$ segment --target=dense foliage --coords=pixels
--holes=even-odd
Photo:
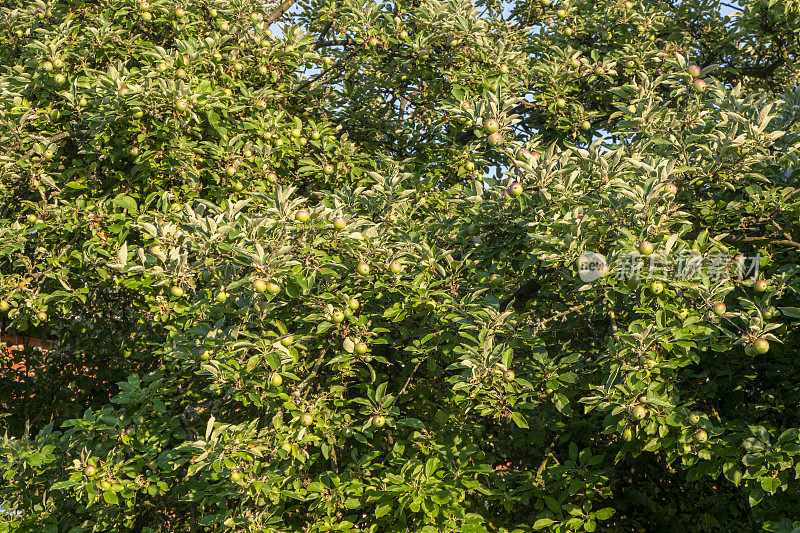
[[[0,508],[0,531],[464,531],[797,530],[800,505],[800,290],[799,49],[800,3],[752,1],[739,8],[701,1],[495,2],[285,1],[276,6],[249,0],[164,1],[6,0],[0,6],[0,322],[3,334],[58,340],[52,350],[25,349],[0,362]],[[592,278],[583,265],[592,252],[602,254]]]

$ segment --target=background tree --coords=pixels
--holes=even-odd
[[[249,2],[71,2],[9,2],[0,9],[0,146],[0,314],[3,332],[59,339],[53,351],[23,351],[0,374],[4,425],[0,528],[11,531],[222,531],[419,531],[734,530],[792,531],[798,517],[798,320],[800,200],[797,166],[798,3],[746,3],[734,18],[707,2],[491,3]],[[601,252],[613,266],[594,282],[582,281],[579,260],[585,252]],[[657,268],[638,282],[624,276],[630,257]],[[706,267],[698,279],[681,279],[675,268],[702,259]]]

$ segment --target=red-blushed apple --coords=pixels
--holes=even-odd
[[[724,302],[719,302],[715,304],[713,308],[713,312],[716,316],[720,317],[724,315],[726,311],[726,306]]]
[[[647,241],[642,241],[639,245],[639,250],[641,254],[647,256],[653,253],[654,249],[654,248],[653,244]]]
[[[689,74],[694,78],[698,78],[701,74],[701,70],[699,66],[695,65],[691,65],[688,69]]]
[[[496,133],[493,133],[488,136],[488,140],[489,144],[495,146],[500,144],[503,142],[503,138],[501,134],[498,132],[494,132]]]
[[[499,129],[499,124],[498,120],[494,119],[489,119],[484,122],[484,131],[488,134],[492,134],[496,133]]]
[[[754,350],[759,354],[764,354],[768,352],[770,347],[768,340],[763,338],[759,338],[754,341],[753,346]]]
[[[704,92],[706,90],[707,84],[704,80],[700,79],[696,79],[693,83],[693,88],[695,92],[700,93]]]
[[[333,225],[334,229],[340,231],[345,229],[347,225],[347,221],[342,217],[336,217],[333,221]]]

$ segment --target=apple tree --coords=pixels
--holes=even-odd
[[[20,0],[0,6],[0,327],[3,333],[55,341],[53,348],[16,350],[1,364],[0,531],[529,531],[732,530],[791,531],[799,525],[800,407],[800,229],[798,4],[757,1],[735,6],[696,1],[498,2],[285,2]]]

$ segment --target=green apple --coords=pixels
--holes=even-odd
[[[283,337],[282,337],[280,341],[280,343],[283,347],[287,347],[287,348],[292,345],[293,341],[294,340],[292,335],[287,335]]]
[[[295,219],[299,222],[307,222],[310,218],[310,212],[306,209],[300,209],[296,211],[295,215]]]
[[[769,350],[769,343],[766,339],[762,338],[758,338],[753,342],[753,347],[756,353],[761,354],[766,354]]]
[[[339,323],[343,322],[345,317],[344,313],[340,310],[336,309],[338,310],[334,310],[332,314],[331,319],[334,323]]]
[[[301,424],[306,427],[311,425],[313,423],[314,419],[312,414],[308,412],[306,412],[301,415],[300,420]]]
[[[713,308],[713,312],[716,316],[720,317],[724,315],[726,311],[726,306],[724,302],[719,302],[715,304]]]
[[[632,408],[630,412],[631,416],[634,420],[640,421],[647,417],[647,409],[641,405],[637,405]]]
[[[641,254],[647,256],[653,253],[654,249],[654,248],[653,244],[647,241],[642,241],[639,245],[639,250]]]
[[[283,381],[283,379],[281,375],[277,373],[273,373],[270,377],[269,380],[269,384],[274,387],[278,387],[282,385]]]
[[[8,301],[6,300],[0,300],[0,312],[4,313],[9,311],[10,309],[10,305]]]
[[[697,413],[691,413],[689,417],[689,419],[690,423],[695,424],[699,423],[700,419],[700,415]]]
[[[381,427],[385,426],[386,422],[385,418],[381,415],[377,414],[372,417],[372,424],[376,427],[381,428]]]
[[[708,436],[705,430],[699,429],[694,433],[694,437],[695,441],[699,443],[703,443],[707,441],[708,440]]]
[[[368,350],[368,346],[365,342],[361,341],[359,341],[355,343],[354,350],[356,354],[361,355],[365,354]]]
[[[253,287],[256,291],[260,293],[264,293],[266,291],[267,287],[267,283],[262,279],[257,279],[253,281]]]
[[[402,270],[402,264],[398,261],[392,261],[389,266],[390,270],[393,274],[399,274]]]
[[[503,375],[505,381],[510,382],[514,381],[515,379],[515,372],[512,370],[507,370]]]
[[[224,303],[228,298],[228,294],[225,290],[221,290],[217,293],[216,297],[216,301],[220,303]]]
[[[358,263],[357,269],[358,273],[364,276],[368,275],[370,272],[370,265],[362,261]]]
[[[492,134],[496,133],[499,129],[499,124],[498,120],[494,119],[489,119],[484,122],[484,131],[488,134]]]
[[[281,289],[281,286],[273,281],[271,281],[266,284],[266,291],[273,295],[275,295],[279,293]]]
[[[333,225],[334,229],[340,231],[345,229],[347,225],[347,221],[342,217],[336,217],[333,221]]]
[[[184,294],[184,290],[179,286],[172,286],[170,290],[172,295],[178,298],[182,297]]]
[[[664,286],[662,282],[658,281],[654,281],[651,285],[651,291],[655,294],[660,294],[664,291]]]

